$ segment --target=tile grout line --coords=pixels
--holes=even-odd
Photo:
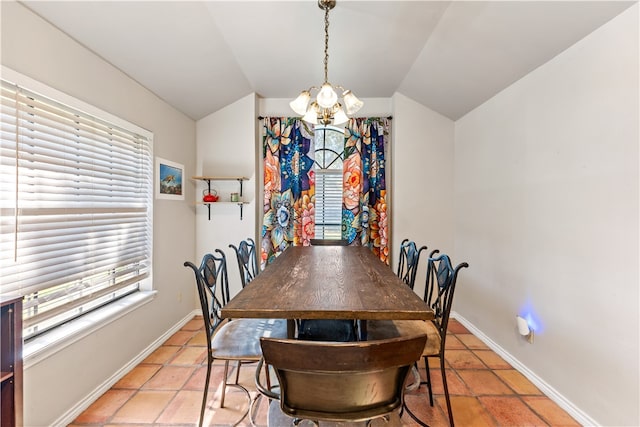
[[[507,387],[513,392],[513,397],[517,399],[547,426],[551,425],[544,416],[539,413],[524,400],[521,396],[544,396],[544,394],[536,395],[524,394],[520,393],[500,376],[495,373],[495,371],[502,370],[511,370],[518,372],[511,364],[505,361],[509,367],[507,368],[494,368],[490,367],[481,359],[476,355],[476,350],[481,350],[469,347],[464,341],[460,340],[464,346],[480,359],[483,364],[487,367],[487,369],[493,373],[499,381]],[[493,422],[497,425],[500,424],[493,414],[481,399],[476,399],[484,409],[486,414],[490,416]],[[482,395],[478,395],[474,393],[475,398],[482,397]],[[488,346],[485,350],[492,351]],[[483,396],[489,396],[493,397],[493,395],[488,394]]]
[[[540,394],[520,393],[516,390],[517,382],[512,386],[504,378],[497,374],[498,371],[518,371],[510,364],[489,348],[475,347],[470,338],[460,339],[466,336],[476,336],[468,330],[456,332],[449,332],[459,344],[460,348],[446,348],[445,356],[452,350],[462,350],[477,359],[482,367],[462,368],[455,368],[444,356],[445,372],[450,388],[452,375],[468,392],[457,395],[451,394],[452,400],[457,397],[470,397],[474,399],[487,417],[496,425],[500,425],[499,421],[485,404],[481,397],[506,398],[514,398],[547,426],[552,425],[554,411],[545,412],[545,406],[541,404],[537,405],[538,411],[526,401],[524,397],[535,397],[550,399],[543,392],[536,387]],[[161,372],[163,368],[179,366],[188,366],[193,367],[193,371],[178,389],[164,390],[173,392],[173,396],[164,406],[151,423],[133,423],[123,420],[119,424],[144,427],[159,426],[169,426],[169,424],[159,422],[175,401],[190,383],[196,383],[198,374],[206,364],[206,343],[203,347],[201,342],[194,343],[194,339],[203,331],[204,327],[185,329],[183,328],[195,323],[199,317],[193,319],[177,332],[183,334],[179,337],[184,340],[179,344],[172,343],[175,334],[169,338],[135,368],[145,365],[156,365],[160,366],[153,374],[134,389],[118,388],[112,386],[110,390],[133,390],[132,394],[100,423],[73,423],[74,426],[101,426],[115,424],[113,421],[117,413],[129,402],[143,390],[145,385],[152,381]],[[479,394],[471,389],[469,384],[458,373],[465,370],[479,372],[491,372],[503,387],[512,392],[506,395],[496,394]],[[447,422],[448,418],[446,408],[445,397],[439,389],[439,393],[434,393],[434,417],[438,416]],[[164,347],[179,347],[176,351],[160,363],[145,363],[155,352]],[[184,355],[186,350],[192,348],[202,348],[205,354],[204,360],[200,357],[194,358],[192,362],[188,363],[190,356],[186,357],[183,363],[173,364],[176,359]],[[493,368],[478,355],[482,351],[495,354],[506,364],[501,366],[496,362],[497,367]],[[422,406],[430,407],[427,387],[423,384],[413,394],[425,399],[415,399]],[[431,375],[432,380],[440,374],[439,360],[430,360],[430,364],[426,367],[435,375]],[[410,422],[410,426],[415,425],[407,414],[403,414],[403,419]],[[193,423],[180,423],[179,426],[194,427]],[[436,362],[436,367],[432,369],[432,362]],[[200,406],[198,405],[197,413],[199,417]],[[422,378],[425,374],[420,371]],[[175,427],[179,424],[170,424]],[[455,342],[450,339],[448,343]],[[424,360],[419,361],[424,365]],[[567,417],[572,418],[567,412]],[[453,329],[459,329],[458,325]],[[421,393],[416,392],[422,389]],[[218,424],[212,424],[213,427]]]

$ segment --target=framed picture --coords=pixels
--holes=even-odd
[[[184,166],[180,164],[156,157],[156,190],[155,195],[156,199],[184,200],[184,189],[183,185],[184,175]]]

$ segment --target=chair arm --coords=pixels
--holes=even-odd
[[[264,364],[264,358],[261,358],[258,363],[255,373],[255,382],[257,390],[263,395],[268,398],[276,400],[280,400],[280,395],[265,387],[261,382],[260,373]],[[269,375],[268,370],[268,366],[266,370],[265,368],[266,375]]]

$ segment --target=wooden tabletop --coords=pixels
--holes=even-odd
[[[227,304],[221,311],[221,316],[227,318],[333,319],[359,319],[363,320],[382,319],[406,320],[413,319],[433,319],[433,313],[415,293],[394,274],[390,267],[381,262],[368,248],[345,246],[319,246],[297,247],[287,249]]]

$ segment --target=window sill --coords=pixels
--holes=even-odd
[[[24,369],[34,365],[110,323],[151,301],[154,297],[157,291],[141,291],[125,297],[106,306],[56,328],[25,343],[23,350],[23,364]]]

